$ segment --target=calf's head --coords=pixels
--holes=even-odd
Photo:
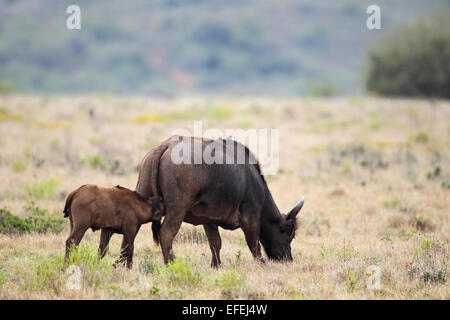
[[[150,199],[151,204],[152,208],[152,221],[160,221],[162,217],[165,213],[165,207],[164,202],[162,197],[158,196],[152,196]]]
[[[291,243],[295,236],[297,225],[296,217],[305,202],[303,197],[300,202],[286,214],[281,214],[281,219],[275,223],[269,230],[268,234],[261,238],[261,242],[269,259],[277,261],[285,261],[289,262],[293,260],[291,252]]]

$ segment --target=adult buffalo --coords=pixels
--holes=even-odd
[[[257,162],[249,150],[238,142],[231,140],[196,138],[175,136],[168,139],[147,153],[141,163],[136,192],[146,199],[153,199],[153,210],[157,210],[161,199],[164,199],[165,215],[162,225],[154,222],[152,227],[155,241],[160,242],[165,263],[173,260],[172,249],[173,240],[183,221],[195,225],[203,224],[212,254],[212,267],[218,267],[221,263],[220,258],[221,240],[218,227],[230,230],[241,228],[245,235],[246,241],[253,256],[262,260],[260,245],[261,243],[269,259],[279,261],[292,261],[291,246],[297,227],[296,216],[304,202],[303,198],[288,214],[281,214],[273,199]]]

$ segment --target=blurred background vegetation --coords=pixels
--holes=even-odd
[[[134,0],[130,1],[18,0],[0,0],[0,93],[17,92],[40,93],[100,93],[160,95],[194,94],[249,95],[303,95],[330,96],[338,94],[361,94],[367,91],[385,95],[449,97],[449,13],[441,8],[448,7],[450,0],[402,0],[398,1],[382,0],[376,2],[381,8],[382,30],[368,30],[366,26],[366,8],[373,2],[364,0],[306,0],[302,1],[286,0]],[[82,30],[68,30],[65,26],[67,16],[66,9],[72,3],[81,7]],[[443,12],[439,21],[426,17],[437,11]],[[420,16],[426,18],[418,22],[410,22]]]
[[[382,39],[378,46],[373,48],[369,54],[369,63],[367,77],[367,89],[376,93],[389,96],[420,97],[433,97],[450,98],[450,14],[448,9],[425,18],[421,18],[398,29]]]

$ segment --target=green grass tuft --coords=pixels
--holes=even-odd
[[[221,289],[228,290],[234,289],[242,285],[243,281],[243,279],[242,278],[234,268],[232,268],[228,270],[223,272],[216,280],[216,285],[220,286]]]
[[[1,268],[0,269],[0,285],[1,285],[6,282],[7,278],[8,278],[8,275],[6,271]]]
[[[412,140],[417,143],[425,143],[429,142],[430,138],[430,134],[427,132],[423,130],[418,131],[418,132],[411,136],[411,140]]]
[[[169,283],[173,285],[178,286],[182,285],[195,287],[201,282],[202,276],[198,270],[194,266],[190,261],[178,258],[171,262],[159,270],[160,275],[166,278]]]
[[[56,188],[59,183],[59,179],[51,177],[50,178],[35,182],[31,184],[26,184],[24,187],[24,192],[25,196],[31,199],[37,199],[50,198],[54,196]]]
[[[11,170],[16,173],[20,173],[24,172],[27,168],[27,162],[24,161],[20,159],[17,159],[11,162]]]
[[[383,201],[382,206],[389,209],[393,209],[393,210],[399,207],[400,203],[400,200],[397,198],[394,199],[385,201]]]
[[[226,106],[214,106],[209,109],[209,115],[215,118],[223,119],[226,118],[230,118],[232,115],[232,110]]]

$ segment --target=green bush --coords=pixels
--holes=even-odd
[[[4,208],[0,209],[0,233],[5,233],[9,234],[14,233],[22,233],[31,231],[31,226],[27,221],[20,218],[14,215],[10,212],[8,208]]]
[[[0,285],[1,285],[6,282],[7,278],[8,280],[8,275],[5,270],[3,270],[0,266]]]
[[[42,256],[41,255],[30,257],[26,264],[16,265],[16,269],[12,277],[17,279],[23,290],[32,291],[53,290],[57,295],[64,287],[70,288],[79,281],[81,288],[104,288],[121,287],[111,283],[112,263],[112,259],[99,259],[97,247],[84,242],[84,244],[71,249],[67,263],[64,262],[64,256],[61,251],[61,254]],[[0,282],[7,280],[0,269]]]
[[[325,80],[318,81],[308,80],[306,81],[306,85],[307,89],[312,96],[317,97],[330,97],[335,96],[338,92],[338,90],[334,83],[334,82],[329,79],[323,79]]]
[[[448,248],[445,246],[434,240],[423,237],[419,240],[417,248],[413,252],[413,259],[409,264],[407,271],[408,277],[411,280],[418,279],[424,282],[441,283],[446,283],[448,276]]]
[[[49,216],[47,210],[39,208],[33,202],[25,209],[32,214],[27,217],[21,218],[11,213],[9,209],[5,207],[0,209],[0,233],[11,234],[20,234],[32,232],[44,233],[49,232],[53,232],[58,233],[62,231],[64,222],[63,218]]]
[[[100,288],[101,287],[112,287],[122,291],[124,290],[118,285],[111,283],[111,277],[113,269],[113,261],[110,256],[100,260],[97,247],[89,243],[85,242],[80,245],[71,248],[67,262],[65,265],[65,275],[67,276],[69,266],[74,266],[80,270],[81,282],[82,287]]]
[[[72,247],[70,251],[68,256],[67,265],[71,265],[82,266],[88,270],[92,271],[97,269],[108,273],[111,269],[112,265],[108,259],[100,259],[97,247],[88,243],[83,243],[80,245]]]
[[[12,91],[13,93],[13,88],[11,84],[7,82],[0,82],[0,95],[6,95],[11,93]]]
[[[82,163],[87,163],[90,168],[93,169],[98,169],[106,172],[112,175],[122,175],[126,173],[127,169],[123,167],[119,159],[114,158],[110,158],[106,159],[99,155],[95,154],[90,156],[83,160],[82,159]]]
[[[104,162],[103,158],[99,155],[91,155],[93,156],[89,156],[88,159],[89,166],[94,169],[102,166]]]
[[[63,260],[62,261],[62,256],[52,256],[47,258],[41,257],[34,261],[30,264],[28,269],[22,270],[19,271],[19,275],[23,280],[22,286],[24,290],[34,291],[38,290],[42,290],[48,288],[55,288],[60,286],[63,282],[63,276],[61,272]]]
[[[242,286],[243,280],[241,276],[237,273],[236,269],[232,268],[226,271],[223,271],[215,281],[216,286],[220,287],[222,297],[225,299],[238,299],[241,286]]]
[[[140,262],[139,267],[140,267],[140,271],[146,275],[153,274],[156,272],[157,272],[157,265],[155,264],[155,260],[153,256],[150,254],[150,250],[145,250],[147,251],[143,258]]]
[[[182,285],[191,286],[195,287],[201,282],[202,278],[201,274],[193,265],[190,261],[185,260],[176,258],[174,261],[169,262],[165,267],[160,269],[159,271],[168,281],[170,283],[177,286]]]
[[[449,10],[445,9],[444,11],[425,18],[418,19],[398,29],[378,42],[376,47],[370,50],[368,60],[368,69],[366,84],[368,91],[387,96],[419,97],[450,98],[450,27]]]
[[[232,268],[228,270],[223,272],[222,273],[216,280],[216,284],[225,290],[230,290],[239,287],[242,283],[243,281],[241,276],[237,273],[236,269]]]
[[[59,179],[50,177],[50,178],[35,182],[32,184],[28,184],[24,186],[24,192],[26,196],[32,199],[37,199],[50,198],[54,196],[55,194],[55,190],[59,182]]]
[[[27,168],[27,163],[24,161],[20,159],[15,159],[15,160],[11,162],[11,170],[16,173],[20,173],[24,172]]]

